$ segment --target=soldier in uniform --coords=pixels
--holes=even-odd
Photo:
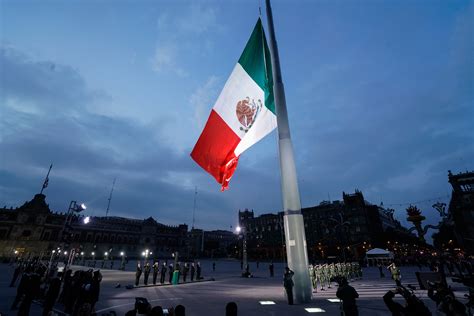
[[[401,275],[400,270],[398,266],[396,266],[395,262],[392,262],[387,268],[390,272],[393,280],[395,281],[397,286],[401,286]]]
[[[199,263],[198,261],[196,270],[197,272],[197,280],[201,280],[202,278],[201,274],[201,270],[200,261]]]
[[[334,264],[334,275],[335,277],[339,277],[339,263],[335,263],[337,264]]]
[[[156,284],[157,277],[159,270],[159,262],[155,262],[152,267],[153,267],[153,284]]]
[[[323,267],[324,277],[324,281],[328,289],[329,287],[330,289],[330,275],[329,266],[328,264],[324,264]]]
[[[195,265],[193,261],[191,264],[190,272],[191,282],[195,281],[194,280],[195,270]]]
[[[167,268],[167,266],[165,262],[163,262],[163,264],[161,268],[160,277],[160,282],[162,285],[165,281],[166,274]]]
[[[294,283],[292,279],[294,272],[287,267],[286,266],[285,271],[283,283],[285,290],[287,294],[288,299],[288,303],[289,305],[293,305],[293,289]]]
[[[176,273],[177,271],[177,275],[176,282],[179,283],[180,273],[181,275],[181,270],[180,263],[178,262],[175,267],[174,270]]]
[[[331,263],[329,266],[329,288],[331,288],[331,283],[335,276],[336,276],[335,273],[335,267],[334,263]]]
[[[186,282],[187,274],[189,270],[188,263],[185,263],[183,269],[183,280],[184,284]]]
[[[170,262],[168,271],[169,275],[169,282],[170,284],[172,283],[173,271],[174,273],[173,263],[172,265]]]
[[[363,273],[362,268],[359,263],[356,263],[357,273],[359,279],[362,279],[363,274],[361,273]]]
[[[346,269],[345,274],[346,274],[345,276],[347,280],[350,280],[351,272],[351,264],[348,262],[346,262],[345,267]]]
[[[314,268],[312,264],[310,264],[308,269],[309,271],[309,273],[310,277],[313,290],[314,291],[315,276],[314,275]]]
[[[137,264],[136,275],[135,287],[139,285],[139,281],[142,273],[142,269],[139,261]]]
[[[316,282],[319,282],[320,286],[320,290],[322,291],[326,290],[324,288],[324,286],[322,271],[322,267],[321,265],[317,265],[316,267],[315,274]]]
[[[351,263],[350,264],[350,281],[352,282],[356,278],[356,274],[355,263],[353,262]]]
[[[151,268],[149,263],[148,262],[145,264],[144,271],[144,284],[147,285],[148,285],[148,280]]]

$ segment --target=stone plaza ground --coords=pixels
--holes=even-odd
[[[307,304],[288,306],[282,283],[282,278],[284,266],[281,262],[275,264],[275,277],[269,277],[268,263],[260,263],[258,270],[255,262],[249,263],[254,277],[249,279],[240,277],[240,262],[234,261],[216,261],[216,271],[212,272],[212,261],[201,261],[204,277],[213,281],[172,285],[141,287],[128,290],[124,286],[134,283],[135,275],[134,269],[136,262],[130,261],[125,271],[102,269],[103,279],[101,286],[100,300],[95,307],[99,315],[113,310],[119,315],[123,315],[134,306],[135,297],[145,297],[154,306],[159,305],[165,308],[175,306],[179,304],[184,305],[188,316],[202,316],[225,315],[225,307],[228,302],[235,301],[238,306],[238,315],[311,315],[306,309],[311,308],[318,308],[320,312],[316,315],[340,315],[340,303],[336,299],[337,286],[315,293],[311,302]],[[383,295],[389,290],[395,288],[395,284],[389,277],[389,272],[385,271],[386,278],[379,278],[378,268],[364,268],[364,278],[350,283],[358,292],[360,297],[357,301],[360,315],[390,315],[382,299]],[[0,309],[1,315],[17,315],[9,310],[17,289],[8,287],[14,267],[2,263],[0,267]],[[418,286],[415,273],[419,268],[411,267],[401,267],[403,285],[412,284]],[[427,296],[426,291],[419,290],[415,292],[435,315],[435,304]],[[462,299],[468,290],[457,283],[450,283],[455,290],[456,296]],[[41,308],[37,305],[32,305],[31,315],[41,315]],[[89,269],[86,267],[74,266],[73,269]],[[269,305],[262,305],[262,301],[274,302]],[[62,305],[57,305],[58,310],[62,310]],[[116,289],[117,282],[122,286]],[[120,265],[116,261],[115,268]]]

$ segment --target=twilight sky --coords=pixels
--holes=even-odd
[[[0,205],[19,206],[39,191],[50,163],[54,164],[46,193],[51,209],[64,212],[72,199],[88,203],[87,214],[104,215],[113,178],[117,178],[110,215],[144,218],[150,216],[166,224],[191,223],[195,185],[198,189],[196,226],[208,229],[227,229],[237,223],[237,209],[252,208],[259,214],[279,211],[281,207],[276,131],[242,155],[228,191],[220,193],[220,186],[188,157],[218,95],[239,57],[258,17],[259,1],[26,1],[0,0]],[[360,189],[369,202],[387,205],[434,199],[417,204],[433,224],[439,220],[431,206],[436,201],[448,201],[447,169],[457,172],[474,169],[474,7],[471,1],[273,1],[273,7],[303,207],[312,206],[328,199],[342,199],[342,193]],[[404,222],[406,205],[394,205],[396,217]]]

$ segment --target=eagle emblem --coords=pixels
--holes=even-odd
[[[237,102],[236,109],[236,115],[241,125],[240,130],[246,132],[251,128],[255,121],[262,107],[262,102],[259,98],[256,103],[254,99],[250,99],[248,96],[244,99]]]

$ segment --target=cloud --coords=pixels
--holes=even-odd
[[[157,19],[157,29],[161,32],[171,32],[181,34],[201,34],[213,30],[222,28],[218,25],[217,18],[217,10],[211,6],[205,6],[198,4],[192,4],[192,5],[184,9],[180,7],[180,14],[176,14],[170,11],[162,12]]]
[[[5,105],[27,113],[46,113],[54,115],[58,111],[71,113],[76,110],[81,106],[82,102],[90,102],[93,92],[89,94],[85,93],[85,84],[83,80],[74,69],[68,66],[57,65],[53,62],[43,61],[35,61],[30,58],[21,52],[11,47],[0,47],[0,62],[3,74],[2,79],[2,101]],[[23,107],[19,107],[18,100],[23,100]],[[71,91],[70,86],[78,87]]]
[[[195,62],[195,53],[204,51],[209,52],[213,46],[212,40],[206,36],[222,30],[217,21],[217,11],[213,6],[192,5],[186,8],[179,7],[180,12],[165,11],[160,14],[157,19],[157,42],[152,59],[152,70],[160,74],[172,73],[181,77],[187,77],[188,73],[184,65],[189,65],[189,62]]]
[[[212,107],[217,97],[220,81],[218,77],[214,76],[210,76],[204,84],[196,89],[191,95],[189,101],[194,109],[194,114],[195,122],[199,131],[203,129],[209,114],[209,111]]]
[[[87,89],[83,77],[71,67],[56,64],[54,73],[45,73],[50,62],[31,60],[19,51],[10,51],[2,57],[2,62],[11,65],[5,75],[10,80],[5,86],[6,98],[2,96],[2,103],[7,102],[8,106],[1,107],[0,128],[9,132],[2,134],[0,145],[1,156],[0,173],[0,203],[15,206],[31,198],[41,185],[47,167],[52,162],[54,166],[50,176],[50,184],[46,191],[48,201],[52,209],[58,211],[64,210],[68,199],[82,200],[89,204],[88,212],[101,216],[105,212],[106,202],[112,179],[117,177],[117,184],[112,205],[112,214],[121,214],[138,218],[153,216],[161,222],[169,224],[190,223],[194,185],[208,187],[211,180],[188,157],[189,148],[185,153],[176,152],[163,138],[150,136],[160,134],[160,125],[166,128],[166,124],[146,125],[128,118],[108,117],[87,110],[105,91],[94,91]],[[220,212],[231,209],[224,196],[216,189],[213,193],[200,190],[200,211],[207,214],[216,214],[216,220],[206,226],[212,228],[226,227],[228,218]],[[68,83],[67,92],[55,91],[62,83]],[[24,110],[33,103],[36,111]],[[48,76],[48,81],[41,84],[42,76]],[[71,96],[76,96],[74,102],[70,103]],[[13,83],[21,81],[23,85]],[[14,73],[15,69],[23,69]]]
[[[181,77],[185,77],[189,74],[180,66],[179,66],[177,61],[178,55],[178,49],[174,44],[170,43],[163,43],[158,45],[155,49],[155,53],[152,59],[152,68],[155,72],[159,73],[163,73],[170,72],[175,74]]]

